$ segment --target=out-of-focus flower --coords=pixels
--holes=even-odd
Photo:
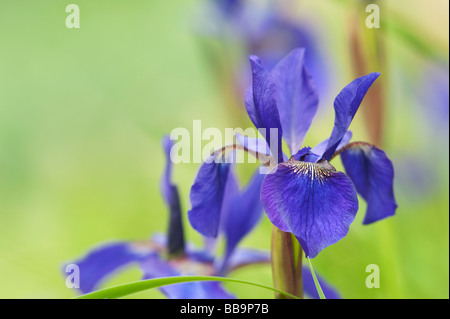
[[[394,197],[393,188],[394,173],[392,164],[383,151],[370,144],[362,142],[349,143],[351,136],[348,128],[366,92],[380,74],[374,73],[358,78],[345,87],[337,96],[334,103],[335,115],[335,123],[330,137],[312,149],[308,147],[302,148],[303,139],[317,110],[318,96],[314,83],[304,64],[305,54],[304,49],[296,49],[277,64],[270,72],[261,66],[261,60],[255,56],[250,57],[253,76],[252,85],[247,92],[245,100],[248,114],[256,128],[265,130],[265,140],[252,140],[244,138],[244,149],[263,156],[272,155],[277,165],[265,177],[261,187],[261,200],[267,215],[273,224],[282,231],[294,234],[308,257],[313,258],[323,249],[345,237],[358,210],[357,192],[367,201],[367,207],[364,224],[368,224],[395,214],[397,205]],[[189,213],[189,219],[194,228],[206,236],[216,236],[219,225],[224,184],[218,173],[224,164],[204,162],[191,192],[191,197],[203,199],[194,205]],[[337,170],[328,162],[337,155],[341,156],[347,175]],[[291,155],[289,161],[282,151],[282,137],[287,142]],[[271,129],[279,132],[274,142]],[[201,188],[202,184],[216,187]]]
[[[121,269],[134,265],[139,265],[143,273],[143,279],[184,275],[199,275],[224,276],[228,273],[240,267],[257,263],[266,263],[270,261],[270,254],[264,251],[237,248],[238,243],[256,224],[262,215],[262,208],[259,198],[259,191],[262,180],[261,176],[257,175],[252,179],[244,190],[239,190],[236,179],[228,166],[220,173],[226,175],[227,180],[224,195],[223,220],[220,225],[222,231],[226,239],[226,250],[224,255],[221,259],[213,248],[214,242],[205,237],[204,248],[197,248],[190,244],[186,245],[183,233],[181,207],[177,188],[171,181],[171,162],[169,157],[172,141],[167,137],[162,141],[167,159],[166,169],[161,182],[162,195],[170,210],[170,218],[168,236],[161,234],[156,234],[149,240],[129,242],[113,242],[102,245],[92,250],[84,257],[74,262],[80,268],[80,293],[89,293],[98,288],[101,283]],[[224,298],[234,298],[233,294],[225,290],[221,283],[202,281],[169,285],[159,289],[169,298],[183,299]],[[337,299],[338,293],[321,278],[322,284],[328,297]],[[313,282],[308,282],[306,291],[310,297],[318,297]],[[306,278],[311,275],[306,267],[304,270]]]
[[[319,39],[316,27],[289,16],[289,8],[295,3],[287,1],[282,4],[268,1],[255,2],[243,0],[213,0],[206,3],[199,28],[202,34],[214,37],[226,43],[227,47],[233,46],[245,52],[238,56],[246,56],[253,53],[265,61],[266,68],[271,68],[288,52],[298,47],[304,47],[309,50],[305,58],[305,64],[315,79],[321,93],[328,88],[331,73],[331,69],[319,46]],[[236,69],[232,80],[245,92],[250,75],[244,66],[248,61],[240,60],[227,66],[227,70],[235,65]]]

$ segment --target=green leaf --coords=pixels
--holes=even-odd
[[[316,289],[319,295],[320,299],[326,299],[316,275],[309,257],[306,259],[308,259],[309,265]]]
[[[211,281],[232,282],[250,285],[274,291],[280,294],[282,294],[294,299],[300,299],[293,295],[271,287],[260,284],[238,279],[220,277],[210,276],[176,276],[174,277],[166,277],[144,280],[120,285],[109,288],[103,289],[76,297],[73,299],[113,299],[122,297],[147,290],[173,284],[200,281]]]

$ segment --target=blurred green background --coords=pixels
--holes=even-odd
[[[157,232],[164,232],[167,226],[167,211],[159,192],[159,182],[164,166],[161,137],[177,127],[192,128],[192,120],[201,119],[203,128],[251,127],[244,111],[233,104],[217,77],[221,76],[204,57],[205,42],[196,34],[199,0],[161,1],[99,1],[77,0],[81,13],[81,29],[67,29],[65,25],[67,1],[40,0],[30,1],[17,0],[0,3],[0,298],[71,298],[76,293],[66,287],[62,271],[62,263],[78,258],[95,245],[112,240],[142,240]],[[387,45],[389,89],[383,147],[394,163],[397,175],[395,189],[399,207],[396,216],[369,226],[361,225],[365,206],[361,200],[360,211],[346,238],[325,250],[313,261],[317,272],[338,288],[344,298],[449,298],[449,237],[448,104],[440,111],[433,101],[432,84],[428,102],[418,99],[414,87],[433,83],[423,70],[444,67],[448,86],[448,1],[418,1],[385,1],[381,14],[389,24],[405,23],[406,36],[399,32],[387,35]],[[321,98],[319,113],[305,141],[312,146],[329,136],[334,118],[332,99],[353,77],[346,39],[348,12],[356,9],[353,1],[301,1],[298,17],[307,16],[316,21],[320,36],[320,47],[326,51],[335,72],[329,95]],[[189,190],[198,168],[198,164],[180,164],[175,167],[174,180],[180,188],[184,211],[189,208]],[[265,216],[259,227],[243,241],[242,246],[269,249],[271,225]],[[268,264],[237,270],[231,276],[271,285],[271,273]],[[227,283],[228,288],[242,298],[271,298],[272,294],[257,288]],[[376,264],[380,267],[381,287],[369,290],[365,285],[367,264]],[[129,269],[105,283],[105,286],[140,279],[139,269]],[[368,140],[363,117],[357,115],[351,127],[356,140]],[[186,233],[191,241],[200,245],[202,238],[185,223]],[[132,296],[163,298],[157,290]],[[248,178],[249,173],[241,169],[242,179]]]

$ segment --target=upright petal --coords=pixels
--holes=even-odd
[[[163,147],[166,157],[166,165],[165,172],[161,181],[161,190],[164,199],[169,208],[170,214],[168,233],[168,254],[173,255],[183,253],[185,248],[184,235],[182,221],[181,206],[177,187],[171,182],[172,162],[170,158],[170,151],[173,145],[173,141],[167,135],[163,139]]]
[[[190,192],[190,199],[192,207],[188,213],[188,217],[192,227],[206,237],[216,237],[218,233],[221,211],[225,190],[231,164],[214,161],[214,154],[211,158],[204,162],[200,168]]]
[[[276,88],[271,75],[261,66],[261,62],[259,58],[255,56],[250,56],[250,60],[252,69],[252,85],[246,93],[245,102],[247,111],[250,118],[257,129],[266,129],[262,133],[270,147],[273,154],[277,153],[276,157],[280,163],[283,161],[281,140],[282,136],[282,128],[276,102]],[[277,132],[277,137],[271,138],[271,130],[275,129]],[[277,143],[277,145],[273,145],[273,141]]]
[[[326,151],[324,152],[323,157],[326,160],[330,160],[348,129],[367,91],[380,74],[381,73],[372,73],[356,79],[349,84],[339,93],[334,102],[335,116],[335,120],[334,127],[329,140]]]
[[[120,269],[135,262],[138,262],[151,255],[156,254],[150,246],[142,246],[124,242],[113,242],[96,248],[87,254],[87,256],[74,262],[79,268],[80,272],[80,291],[83,293],[88,293],[97,289],[101,282],[112,275]]]
[[[256,226],[262,215],[262,205],[260,199],[260,195],[261,185],[265,175],[260,173],[257,169],[245,189],[235,195],[234,197],[230,198],[223,212],[223,228],[226,241],[226,250],[222,268],[226,267],[227,261],[232,255],[239,242]]]
[[[358,209],[358,202],[356,192],[352,182],[345,174],[338,172],[327,162],[312,163],[297,161],[292,158],[287,162],[279,164],[275,172],[267,175],[263,182],[261,190],[261,200],[264,208],[271,222],[282,231],[289,232],[296,236],[308,257],[313,258],[323,249],[345,237],[348,232],[350,225],[353,221]]]
[[[286,141],[293,155],[301,148],[305,135],[309,128],[317,110],[318,104],[318,96],[315,84],[304,64],[305,58],[305,49],[301,48],[294,50],[276,65],[271,73],[275,83],[277,96],[276,100],[282,128],[283,130],[283,137]]]
[[[397,207],[393,189],[394,169],[392,163],[383,151],[370,144],[362,143],[356,143],[355,145],[344,150],[341,154],[341,158],[347,174],[352,180],[358,192],[367,201],[367,209],[363,224],[369,224],[385,218],[394,215]]]
[[[319,299],[320,297],[315,286],[312,274],[309,267],[302,267],[303,288],[305,295],[313,299]],[[320,275],[316,274],[318,280],[324,294],[327,299],[340,299],[340,296],[337,290],[323,279]]]

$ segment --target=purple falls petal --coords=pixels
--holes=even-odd
[[[334,102],[335,116],[335,120],[334,127],[329,140],[326,151],[324,152],[323,157],[326,160],[330,160],[348,129],[367,91],[380,74],[380,73],[375,72],[356,79],[349,84],[339,93]]]
[[[97,289],[102,282],[124,267],[141,260],[155,253],[150,246],[134,245],[133,243],[117,242],[103,245],[94,249],[83,258],[72,263],[78,265],[80,272],[80,290],[83,294],[91,292]]]
[[[228,260],[232,255],[237,245],[256,225],[259,221],[262,215],[262,205],[260,199],[260,193],[262,181],[266,175],[260,174],[259,170],[256,170],[248,184],[244,189],[231,198],[230,198],[223,212],[223,227],[226,243],[225,257],[223,263],[223,269],[227,267],[226,265]]]
[[[160,289],[168,298],[173,299],[233,299],[235,297],[226,291],[219,282],[191,282],[187,283],[175,284],[162,287]],[[166,277],[185,275],[177,269],[173,263],[161,259],[160,256],[155,255],[141,263],[141,268],[144,274],[143,279]],[[197,275],[206,275],[200,273]]]
[[[193,228],[206,237],[217,237],[219,226],[221,210],[228,176],[230,168],[230,164],[218,162],[217,164],[212,158],[202,164],[200,168],[190,192],[191,209],[188,213],[189,220]]]
[[[312,274],[309,267],[302,267],[303,285],[304,294],[313,299],[320,299],[320,297],[315,286]],[[336,288],[335,288],[325,281],[321,276],[316,273],[317,278],[324,294],[327,299],[339,299],[341,298]]]
[[[172,162],[170,158],[170,151],[173,145],[173,142],[168,135],[163,138],[163,147],[166,157],[166,165],[165,172],[161,181],[161,189],[163,197],[167,205],[168,205],[170,214],[168,232],[168,251],[169,255],[179,254],[184,252],[185,245],[182,221],[181,206],[177,187],[171,182],[172,166]]]
[[[358,192],[367,201],[367,208],[363,224],[369,224],[385,218],[394,215],[397,207],[393,189],[394,169],[392,163],[383,151],[372,145],[363,143],[365,144],[359,144],[344,150],[341,154],[341,158],[347,174],[352,180]]]
[[[281,230],[295,235],[304,249],[306,256],[313,258],[322,250],[328,246],[337,242],[346,236],[350,225],[353,221],[358,209],[358,203],[356,191],[351,180],[343,173],[337,171],[328,162],[313,163],[303,162],[290,159],[289,161],[278,165],[275,172],[267,175],[263,182],[261,190],[261,200],[267,215],[273,224]]]
[[[271,73],[276,86],[276,90],[277,96],[276,100],[282,128],[283,130],[283,137],[286,141],[292,154],[296,153],[301,147],[306,133],[307,132],[316,113],[318,105],[318,94],[313,79],[304,65],[305,57],[305,49],[301,48],[294,50],[276,65]]]
[[[276,87],[270,74],[261,66],[261,62],[259,58],[255,56],[250,56],[250,60],[252,71],[252,85],[247,91],[245,99],[246,109],[251,120],[257,129],[266,129],[260,133],[262,133],[271,149],[271,154],[277,154],[276,158],[279,162],[283,161],[281,140],[282,136],[282,129],[276,101]],[[275,129],[277,132],[277,138],[271,138],[271,129]],[[273,145],[273,141],[277,143],[277,145]]]

